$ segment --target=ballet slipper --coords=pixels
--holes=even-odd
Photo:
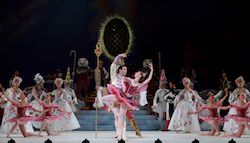
[[[213,135],[215,136],[220,136],[222,134],[219,133],[217,134]]]
[[[8,133],[7,138],[11,138],[10,133],[9,135]]]
[[[188,132],[184,132],[186,133],[190,133],[190,131],[186,131]]]
[[[197,135],[203,136],[206,134],[203,132],[202,132]]]
[[[68,130],[65,131],[68,133]]]
[[[225,132],[224,134],[217,136],[220,137],[227,137],[227,134]]]
[[[40,137],[45,137],[45,135],[43,135],[40,131],[37,136]]]
[[[177,130],[177,132],[178,134],[180,130]]]
[[[57,131],[53,132],[56,134],[54,135],[61,135],[61,133]]]
[[[246,135],[246,132],[243,132],[242,135]]]
[[[122,139],[121,130],[118,130],[117,133],[117,139],[120,140]]]

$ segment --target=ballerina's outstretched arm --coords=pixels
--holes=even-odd
[[[153,67],[152,63],[149,63],[148,66],[150,69],[151,70],[148,78],[143,82],[141,82],[143,83],[139,85],[138,88],[139,89],[147,84],[151,81],[153,74]]]

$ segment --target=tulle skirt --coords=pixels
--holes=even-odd
[[[1,132],[4,133],[9,133],[12,128],[13,127],[15,123],[7,122],[9,120],[16,117],[17,115],[17,107],[12,105],[12,104],[9,100],[6,104],[4,111],[3,117],[2,119]],[[33,133],[34,132],[31,122],[28,122],[25,126],[26,132],[31,133]],[[18,126],[12,133],[21,133],[20,129],[19,128]]]
[[[61,116],[56,115],[46,116],[42,116],[44,115],[41,116],[34,120],[34,122],[42,122],[46,119],[56,121],[54,120],[59,120],[59,119],[63,117]]]
[[[15,117],[6,121],[7,122],[14,123],[18,121],[32,121],[36,119],[38,117],[25,116],[23,117]]]
[[[133,110],[137,110],[138,112],[139,108],[136,106],[139,105],[135,100],[126,98],[126,97],[121,90],[118,89],[114,86],[110,84],[107,85],[109,92],[110,93],[117,96],[119,102],[123,102]]]
[[[200,119],[207,121],[212,120],[216,120],[217,123],[225,122],[229,121],[227,119],[219,116],[218,117],[206,116],[201,116],[198,118],[202,118]]]

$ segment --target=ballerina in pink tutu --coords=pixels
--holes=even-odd
[[[224,133],[225,134],[218,136],[221,137],[233,136],[236,137],[241,137],[241,136],[243,133],[246,126],[249,131],[250,129],[250,125],[247,123],[250,122],[250,118],[248,115],[247,117],[247,112],[250,105],[250,102],[246,103],[245,101],[246,95],[244,92],[240,91],[237,96],[238,96],[239,102],[236,103],[232,103],[228,106],[224,107],[218,107],[218,108],[223,110],[227,110],[231,108],[236,108],[237,112],[237,114],[235,115],[229,115],[224,117],[228,119],[233,119],[238,124],[239,128],[237,133],[228,134]]]
[[[39,102],[39,104],[43,106],[43,112],[44,112],[41,116],[34,120],[36,122],[43,122],[41,126],[40,130],[38,134],[38,136],[42,137],[46,136],[42,134],[43,129],[45,128],[45,130],[49,136],[56,135],[60,135],[60,133],[58,132],[50,132],[50,129],[49,124],[50,124],[54,121],[59,119],[63,117],[62,116],[56,115],[52,115],[52,109],[55,109],[61,112],[67,113],[70,114],[74,111],[70,112],[64,111],[60,109],[57,105],[51,103],[51,96],[52,96],[51,92],[50,92],[46,94],[45,99],[45,103],[38,98],[34,93],[33,96],[34,94],[35,99]],[[32,90],[32,94],[33,93],[35,92],[35,88],[33,88]]]
[[[110,84],[108,84],[108,89],[111,94],[106,96],[102,97],[102,101],[115,113],[113,114],[117,114],[118,118],[118,130],[117,132],[118,136],[118,140],[121,140],[122,130],[122,126],[127,109],[129,107],[133,110],[139,110],[139,108],[137,106],[138,104],[135,99],[136,99],[137,92],[140,91],[138,92],[146,91],[147,87],[147,85],[152,78],[153,72],[153,68],[152,63],[149,63],[149,67],[151,70],[149,76],[146,80],[141,83],[139,83],[139,82],[143,76],[143,72],[139,71],[134,74],[135,79],[127,78],[123,78],[121,81],[122,85],[122,89],[120,89]],[[119,115],[117,112],[110,102],[110,101],[115,102],[119,102],[120,104],[120,108]]]
[[[202,107],[201,109],[196,111],[197,112],[190,112],[187,114],[193,114],[198,113],[206,109],[208,109],[210,116],[202,116],[198,117],[206,121],[213,126],[211,131],[206,133],[202,132],[197,135],[205,135],[214,136],[215,133],[218,132],[215,136],[219,136],[220,135],[220,131],[218,125],[219,123],[228,121],[228,120],[224,118],[219,116],[217,112],[217,107],[222,105],[224,101],[228,95],[228,89],[227,89],[225,90],[226,94],[219,102],[215,103],[214,100],[214,94],[211,92],[207,93],[209,94],[207,95],[210,102]]]
[[[37,110],[33,108],[30,104],[26,102],[26,93],[22,92],[20,93],[20,97],[21,101],[19,102],[15,101],[11,99],[3,92],[5,96],[12,104],[12,105],[17,107],[17,116],[10,119],[5,122],[15,123],[15,124],[12,128],[10,132],[8,133],[7,138],[11,138],[10,135],[19,125],[19,127],[24,137],[33,136],[37,136],[37,134],[29,133],[27,133],[24,125],[31,121],[35,120],[37,117],[26,116],[25,114],[27,109],[33,110],[38,112],[42,112],[44,111]],[[5,90],[2,86],[2,91],[6,91]]]

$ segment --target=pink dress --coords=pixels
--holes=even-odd
[[[132,86],[131,81],[129,79],[125,78],[123,78],[125,82],[124,81],[126,88],[126,89],[125,93],[129,93],[131,96],[131,98],[127,98],[126,96],[122,91],[122,89],[120,89],[114,86],[115,85],[108,84],[107,86],[110,93],[116,95],[118,99],[118,102],[123,102],[128,106],[132,108],[133,110],[137,110],[138,112],[139,108],[136,106],[139,105],[138,101],[136,100],[137,98],[138,92],[142,92],[143,90],[146,91],[147,87],[147,85],[146,85],[139,90],[141,91],[138,91],[138,86]]]
[[[33,109],[35,109],[31,106],[33,105],[20,105],[15,101],[14,101],[15,103],[11,105],[16,106],[17,106],[17,116],[6,121],[7,122],[14,123],[18,121],[32,121],[36,119],[37,117],[26,116],[25,113],[26,113],[26,109],[28,108],[32,110]]]
[[[248,108],[250,105],[250,101],[248,104],[242,107],[240,106],[238,106],[233,103],[230,105],[228,105],[232,108],[236,108],[237,112],[237,114],[235,115],[230,115],[226,116],[226,118],[231,119],[237,120],[240,121],[245,121],[250,122],[250,117],[248,116],[247,115]]]
[[[44,112],[45,110],[49,109],[49,111],[42,114],[42,115],[33,121],[38,122],[42,122],[46,119],[54,120],[54,121],[59,119],[63,117],[62,116],[56,115],[52,115],[51,112],[52,114],[52,109],[58,109],[60,108],[56,105],[49,106],[45,105],[46,104],[42,101],[41,100],[41,104],[43,107]]]
[[[201,116],[198,118],[202,118],[200,119],[207,121],[212,120],[216,120],[217,123],[225,122],[229,121],[228,120],[218,115],[217,110],[217,108],[215,107],[210,107],[204,106],[203,105],[202,110],[207,109],[209,110],[210,114],[210,116]],[[222,104],[223,103],[219,102],[218,101],[217,106],[222,106]]]

